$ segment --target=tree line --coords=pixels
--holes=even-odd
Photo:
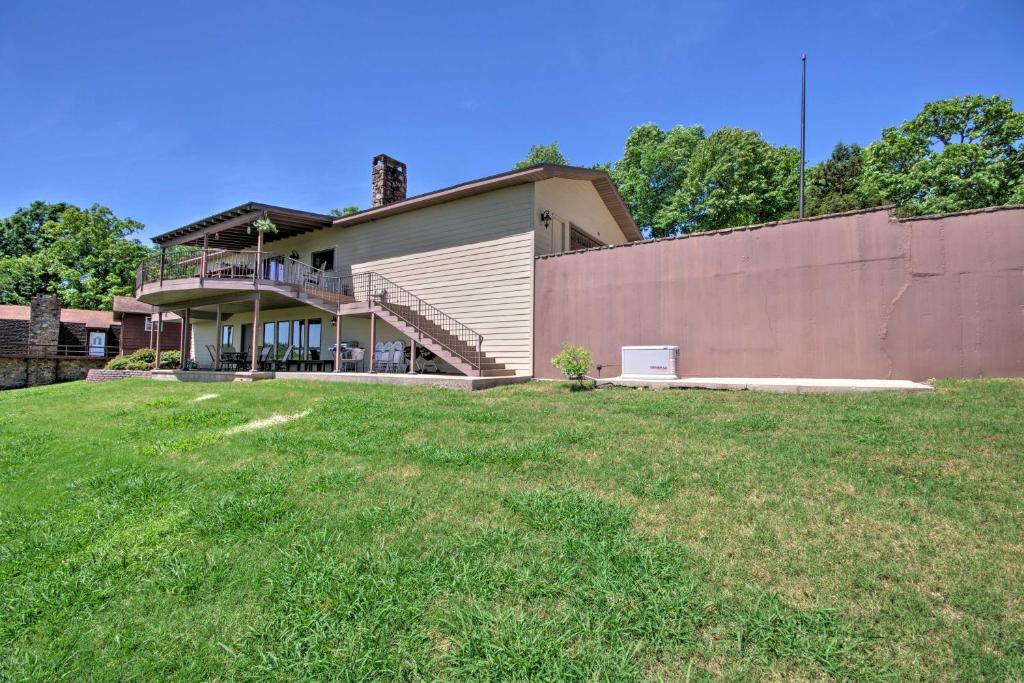
[[[927,103],[915,118],[883,130],[879,139],[864,147],[839,141],[828,158],[806,170],[805,213],[806,217],[893,204],[901,215],[924,215],[1008,204],[1024,204],[1024,112],[1016,111],[1008,97],[972,95]],[[797,217],[799,198],[799,152],[792,147],[771,145],[755,131],[724,127],[708,134],[702,126],[678,126],[665,130],[652,123],[633,127],[626,140],[622,159],[594,167],[608,170],[639,226],[650,236],[656,237],[760,223]],[[556,143],[534,146],[516,168],[541,163],[569,164]]]

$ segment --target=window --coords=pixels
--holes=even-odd
[[[144,322],[144,330],[149,333],[155,329],[154,321],[151,317],[147,317]],[[164,330],[164,323],[160,323],[160,331],[163,332]]]
[[[229,347],[233,347],[233,325],[223,325],[221,333],[221,344],[222,348]]]
[[[318,318],[308,321],[309,337],[309,341],[308,358],[312,360],[320,360],[321,340],[321,322]]]
[[[570,250],[574,250],[591,248],[603,246],[603,243],[598,240],[587,233],[574,224],[570,223]]]
[[[330,271],[334,269],[334,249],[330,249],[311,253],[311,263],[314,269]]]
[[[305,329],[305,320],[292,320],[292,340],[291,338],[292,351],[291,359],[303,359],[306,345],[304,337]]]

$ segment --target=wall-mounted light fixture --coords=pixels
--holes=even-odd
[[[552,213],[548,210],[543,210],[540,215],[541,220],[544,224],[545,228],[550,228],[552,219]]]

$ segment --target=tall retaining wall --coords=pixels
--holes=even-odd
[[[935,377],[1024,376],[1024,207],[1006,207],[920,219],[898,220],[883,209],[666,239],[539,258],[536,262],[534,373],[536,377],[559,377],[548,361],[566,342],[589,347],[604,376],[618,375],[622,345],[680,345],[680,374],[688,376],[928,379]]]

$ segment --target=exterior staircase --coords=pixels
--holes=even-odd
[[[304,304],[318,308],[333,315],[345,308],[352,312],[372,312],[467,376],[513,376],[516,372],[482,351],[483,336],[387,278],[375,272],[364,272],[349,276],[333,276],[295,259],[264,252],[190,249],[145,260],[140,264],[137,275],[137,290],[146,284],[178,279],[198,279],[201,287],[205,279],[215,278],[219,281],[245,281],[247,286],[275,291]]]

